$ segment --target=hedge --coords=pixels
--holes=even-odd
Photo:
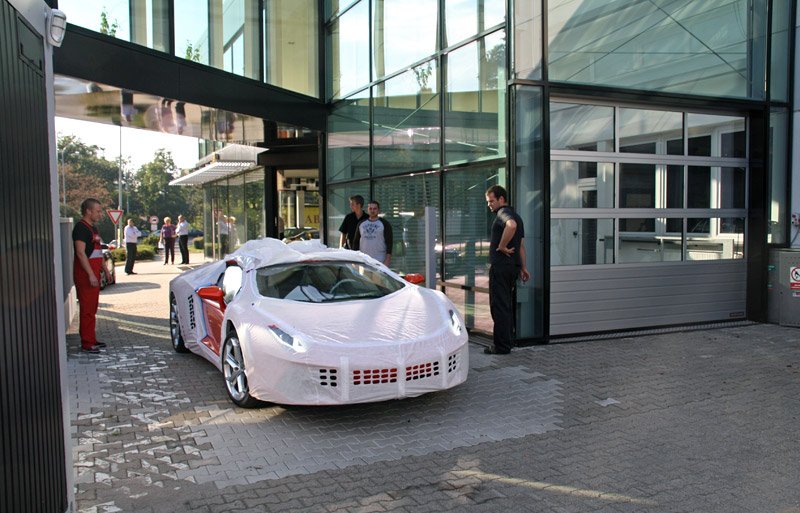
[[[155,250],[153,246],[146,244],[138,244],[137,251],[136,260],[152,260],[155,255]],[[118,248],[111,251],[114,262],[124,262],[128,256],[125,248]]]
[[[204,238],[202,237],[195,237],[192,242],[195,249],[200,249],[200,250],[204,249]]]

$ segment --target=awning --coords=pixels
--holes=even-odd
[[[198,162],[193,171],[188,174],[171,181],[168,185],[200,185],[225,178],[258,167],[256,160],[258,154],[267,150],[263,148],[237,145],[231,145],[217,151]]]

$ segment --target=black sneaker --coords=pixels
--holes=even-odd
[[[94,347],[99,348],[106,348],[107,346],[107,344],[103,342],[99,342],[99,341],[95,343]]]
[[[98,354],[100,353],[99,349],[95,346],[88,347],[82,347],[81,351],[84,352],[94,354]]]

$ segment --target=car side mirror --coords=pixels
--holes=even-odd
[[[417,285],[424,282],[425,281],[425,277],[421,274],[417,273],[409,273],[402,277],[408,282]]]
[[[216,286],[206,286],[208,287],[203,287],[197,290],[197,293],[200,298],[215,302],[219,304],[220,308],[224,311],[226,306],[224,299],[224,291],[220,287]]]

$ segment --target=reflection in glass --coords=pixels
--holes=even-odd
[[[444,261],[443,277],[445,281],[455,283],[457,288],[446,288],[446,294],[457,305],[464,316],[468,328],[488,332],[492,331],[492,323],[488,308],[488,265],[489,231],[495,216],[486,207],[484,192],[492,185],[498,184],[505,185],[505,169],[494,167],[480,167],[453,171],[444,173],[444,240],[442,250]],[[475,291],[476,287],[484,289],[483,293]]]
[[[505,0],[445,0],[445,48],[467,39],[503,22],[505,18]]]
[[[745,208],[745,197],[746,173],[744,168],[739,168],[725,167],[720,169],[719,208],[728,209],[734,208],[739,209]]]
[[[653,164],[620,164],[620,182],[619,186],[620,202],[620,208],[656,208],[656,166]]]
[[[513,44],[514,52],[513,72],[515,78],[523,79],[540,80],[542,76],[542,2],[525,0],[514,0],[514,40]]]
[[[646,219],[620,219],[620,229],[618,263],[662,262],[667,261],[681,261],[683,257],[683,240],[680,232],[675,234],[660,235],[654,232],[654,227],[666,225],[667,219],[644,218]]]
[[[264,58],[265,79],[267,83],[315,97],[319,97],[319,74],[317,0],[293,0],[281,2],[273,1],[264,2],[264,23],[265,27]]]
[[[770,50],[771,54],[770,83],[770,99],[778,101],[787,101],[789,88],[790,52],[790,39],[792,18],[791,14],[792,0],[772,0],[772,38]]]
[[[339,228],[345,216],[351,212],[349,205],[349,199],[351,196],[360,195],[365,199],[365,203],[370,200],[370,189],[368,181],[359,181],[341,185],[331,186],[327,188],[326,202],[327,210],[327,223],[326,227],[327,245],[330,247],[339,247],[340,235]]]
[[[389,222],[393,231],[393,246],[391,267],[401,272],[425,274],[425,206],[435,207],[435,212],[439,213],[439,183],[438,174],[427,173],[406,177],[380,180],[374,182],[374,198],[378,199],[385,220]],[[440,268],[438,261],[436,268]],[[436,224],[438,230],[438,220]]]
[[[69,23],[78,26],[117,38],[121,40],[145,44],[145,40],[132,40],[131,35],[130,0],[60,0],[57,4],[59,9],[67,14]]]
[[[550,127],[551,149],[558,150],[593,151],[614,152],[614,107],[550,102]]]
[[[445,158],[449,164],[501,157],[505,156],[505,108],[506,100],[505,31],[498,31],[448,54],[445,106]]]
[[[767,243],[778,244],[786,242],[787,214],[788,209],[786,189],[788,165],[787,158],[789,115],[787,110],[773,110],[770,115],[769,143],[770,147],[770,164],[768,178],[768,209],[767,213],[769,225]]]
[[[326,47],[329,54],[327,60],[331,64],[329,81],[327,85],[327,98],[341,98],[358,89],[367,85],[370,81],[369,68],[369,4],[368,0],[363,0],[345,13],[331,24]]]
[[[245,207],[245,216],[246,228],[244,241],[252,240],[265,237],[267,230],[265,216],[264,193],[264,169],[260,168],[257,170],[249,172],[245,175],[245,189],[244,193]]]
[[[619,151],[623,153],[672,154],[683,155],[683,115],[679,112],[674,112],[625,108],[619,108],[619,128],[620,146]],[[671,140],[681,144],[668,144]]]
[[[328,148],[326,153],[327,161],[327,180],[331,182],[369,176],[369,145],[370,141],[369,118],[369,101],[368,97],[343,101],[335,106],[328,118]]]
[[[614,246],[614,219],[561,219],[555,218],[550,221],[551,230],[550,239],[550,258],[552,266],[606,264],[615,263]]]
[[[562,0],[551,0],[547,2],[549,75],[551,80],[680,93],[764,99],[766,12],[767,2],[752,3],[748,0],[710,0],[702,2],[610,2]]]
[[[329,20],[332,16],[336,16],[358,0],[325,0],[324,4],[325,14],[325,21]]]
[[[199,4],[189,0],[175,0],[175,55],[249,78],[260,80],[259,51],[260,46],[258,0],[230,0],[226,2],[210,2]]]
[[[426,0],[373,0],[373,51],[374,79],[379,79],[413,63],[432,55],[436,52],[438,16],[437,2]],[[364,26],[360,29],[365,31],[368,27]]]
[[[440,143],[438,82],[435,61],[430,61],[391,79],[374,88],[373,103],[374,175],[383,175],[438,167],[440,162]]]
[[[668,165],[667,169],[666,194],[666,208],[675,209],[682,209],[684,202],[684,166],[674,165]],[[681,233],[683,230],[683,220],[680,218],[668,218],[666,221],[666,231],[670,233]]]
[[[559,161],[551,161],[551,208],[614,208],[614,163]]]
[[[738,259],[744,258],[744,234],[745,218],[706,218],[702,219],[687,219],[687,260],[705,260]]]
[[[689,155],[696,156],[730,157],[741,158],[746,157],[746,147],[745,118],[739,117],[689,113],[687,117],[687,127],[689,142]]]
[[[711,208],[711,168],[703,166],[688,166],[688,173],[687,200],[687,208]]]
[[[228,217],[228,246],[227,251],[232,252],[245,242],[244,238],[246,235],[246,221],[244,205],[245,204],[244,183],[244,174],[228,178],[228,200],[229,204]]]

